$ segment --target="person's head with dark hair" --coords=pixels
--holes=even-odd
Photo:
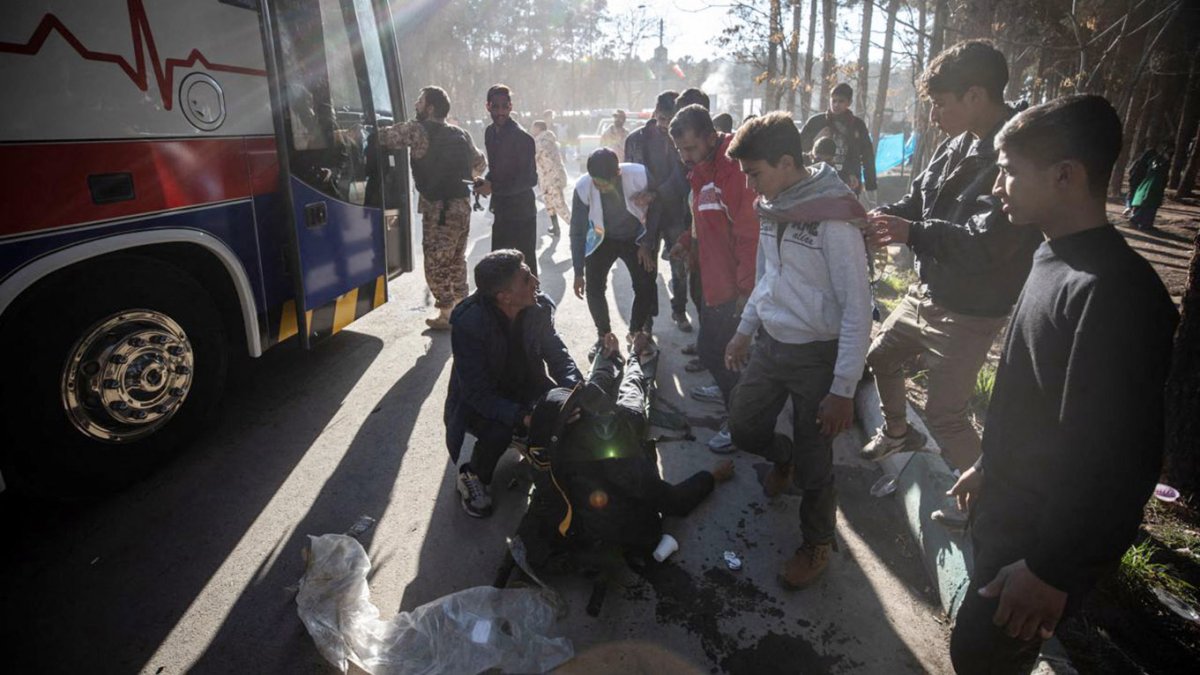
[[[1017,225],[1036,225],[1051,238],[1107,222],[1105,205],[1108,182],[1122,143],[1122,125],[1116,111],[1105,98],[1097,95],[1071,95],[1029,108],[1010,119],[995,137],[1000,171],[993,190],[1011,221]]]
[[[733,117],[728,113],[721,113],[712,118],[714,126],[718,131],[725,133],[732,133],[733,125]]]
[[[612,114],[613,119],[613,123],[614,127],[619,128],[623,128],[625,122],[627,118],[626,112],[622,109],[618,109]]]
[[[620,174],[619,158],[611,148],[601,147],[593,151],[589,156],[586,163],[587,172],[598,189],[605,192],[612,188],[616,179]]]
[[[740,126],[727,151],[729,157],[738,161],[747,177],[750,187],[767,199],[772,199],[780,192],[806,178],[803,146],[799,132],[790,113],[776,111],[756,118]]]
[[[509,122],[512,111],[512,93],[509,87],[503,84],[495,84],[487,90],[486,108],[494,123],[498,126],[503,126]]]
[[[826,136],[818,139],[814,145],[811,154],[814,162],[822,162],[833,165],[837,150],[837,143],[832,137]]]
[[[500,249],[487,254],[474,268],[474,276],[477,292],[495,302],[506,315],[512,318],[525,308],[535,304],[539,285],[538,279],[532,274],[521,252],[514,249]]]
[[[534,135],[539,134],[548,130],[548,126],[546,121],[540,119],[534,121],[531,126],[531,130]]]
[[[657,97],[653,115],[653,119],[656,125],[664,131],[668,128],[669,124],[677,109],[676,104],[679,94],[672,90],[668,90],[661,93]]]
[[[958,43],[943,51],[933,60],[922,74],[918,84],[920,94],[931,101],[930,121],[952,137],[968,131],[978,136],[991,131],[999,122],[1007,110],[1002,96],[1009,77],[1007,62],[1003,54],[986,41],[972,40]]]
[[[448,116],[451,105],[448,95],[442,88],[435,86],[426,86],[420,90],[415,105],[416,118],[420,120],[431,119],[443,120]]]
[[[548,109],[543,112],[542,119],[546,121],[548,124],[552,124],[556,116],[555,111]]]
[[[843,82],[835,86],[830,94],[829,107],[829,113],[836,115],[841,114],[849,110],[851,104],[853,99],[853,88],[848,84]]]
[[[676,102],[677,109],[681,109],[687,106],[695,104],[701,106],[706,110],[710,110],[710,99],[708,95],[699,88],[692,87],[684,90],[679,96]]]
[[[669,132],[679,153],[681,159],[688,167],[692,167],[711,157],[718,143],[718,136],[708,110],[699,104],[691,104],[680,109],[671,121],[669,127]]]
[[[759,116],[753,113],[745,116],[742,121],[742,126],[749,122],[757,118]]]

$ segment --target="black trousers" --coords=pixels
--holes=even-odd
[[[698,358],[713,377],[722,394],[728,410],[732,393],[739,380],[739,374],[726,368],[724,356],[726,347],[735,334],[741,319],[735,300],[716,306],[700,305],[700,326],[697,341]]]
[[[533,191],[529,190],[523,193],[505,196],[492,196],[490,209],[494,215],[492,234],[492,251],[503,249],[516,249],[524,255],[526,263],[534,275],[538,275],[537,248],[537,214],[536,203]]]
[[[631,278],[634,296],[629,325],[630,333],[650,329],[657,296],[656,275],[643,269],[637,257],[639,245],[634,241],[621,241],[606,238],[586,259],[584,266],[587,304],[598,334],[602,336],[612,331],[606,292],[609,272],[618,259],[623,262]]]
[[[1024,553],[1002,542],[1023,539],[1019,534],[1010,538],[999,534],[983,539],[973,534],[972,540],[974,552],[972,575],[966,595],[958,611],[951,637],[950,650],[952,665],[958,675],[1004,675],[1013,674],[1028,675],[1035,664],[1043,641],[1039,637],[1026,641],[1010,637],[1004,632],[1004,628],[993,625],[993,617],[999,605],[999,598],[986,598],[979,596],[978,590],[992,581],[1002,568],[1025,557]],[[1059,625],[1078,609],[1087,593],[1096,581],[1091,577],[1074,580],[1070,585],[1067,602]]]
[[[796,480],[803,491],[800,513],[801,532],[805,543],[829,543],[834,540],[836,520],[836,496],[833,479],[832,439],[822,434],[816,421],[819,404],[830,391],[837,354],[837,341],[794,344],[781,343],[761,329],[753,346],[750,360],[733,394],[729,425],[734,445],[776,463],[790,462],[795,466]],[[793,439],[775,432],[776,419],[790,395],[793,405]]]
[[[471,468],[484,484],[490,485],[497,464],[512,442],[514,429],[504,424],[469,411],[467,415],[466,430],[477,438],[469,463]],[[458,463],[458,452],[451,452],[453,462]]]

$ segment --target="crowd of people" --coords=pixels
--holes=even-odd
[[[788,113],[770,112],[740,124],[710,114],[708,97],[698,88],[658,95],[651,120],[629,133],[620,123],[590,157],[565,204],[566,175],[551,126],[535,121],[533,137],[511,118],[513,92],[499,84],[487,92],[486,166],[467,133],[444,123],[450,103],[436,86],[421,90],[416,120],[384,131],[384,143],[411,147],[425,235],[426,273],[440,313],[429,325],[450,330],[453,363],[445,412],[446,440],[464,510],[476,518],[492,513],[490,486],[497,461],[514,444],[539,472],[523,530],[532,550],[596,551],[599,543],[618,544],[631,561],[646,557],[658,541],[662,514],[684,515],[733,473],[728,461],[674,486],[660,477],[644,429],[659,353],[652,336],[658,308],[657,262],[669,258],[671,318],[677,330],[691,332],[687,300],[699,310],[695,356],[715,382],[690,394],[724,405],[729,420],[708,444],[715,453],[749,452],[772,462],[761,484],[767,497],[800,490],[799,547],[782,564],[778,578],[786,588],[803,589],[821,576],[836,550],[836,508],[831,441],[854,422],[854,393],[866,377],[878,386],[884,423],[861,451],[870,460],[927,448],[929,440],[908,420],[904,363],[920,356],[928,371],[927,427],[958,480],[933,520],[972,537],[974,554],[971,584],[952,631],[951,658],[958,673],[1028,672],[1044,641],[1131,543],[1162,463],[1163,396],[1177,312],[1156,273],[1108,221],[1105,191],[1121,146],[1122,126],[1110,102],[1099,96],[1076,94],[1020,111],[1002,100],[1009,73],[1004,56],[985,41],[966,41],[942,51],[920,76],[920,92],[930,103],[930,121],[947,136],[900,200],[866,211],[859,196],[876,189],[872,144],[865,125],[849,109],[854,92],[844,83],[833,89],[828,109],[799,126]],[[575,295],[585,298],[598,336],[583,373],[554,326],[554,303],[538,290],[535,186],[552,217],[568,221]],[[905,245],[915,257],[919,279],[879,326],[873,325],[870,250]],[[467,296],[464,255],[469,189],[491,198],[493,251],[474,267],[474,292]],[[990,347],[1008,326],[983,437],[968,418],[968,402]],[[606,294],[609,272],[619,258],[633,283],[626,358],[613,331]],[[1130,207],[1154,220],[1156,155],[1145,157]],[[791,436],[776,432],[776,420],[791,399]],[[476,439],[468,458],[461,453],[468,432]]]

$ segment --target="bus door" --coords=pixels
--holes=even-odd
[[[354,0],[264,0],[261,9],[279,154],[282,195],[289,209],[290,270],[294,278],[296,328],[306,349],[336,332],[386,301],[388,271],[384,216],[385,198],[393,194],[379,184],[386,168],[382,151],[370,140],[378,117],[362,41],[380,45],[373,21],[368,27],[371,35],[362,35]]]

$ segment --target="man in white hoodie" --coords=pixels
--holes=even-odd
[[[740,325],[726,348],[726,367],[742,372],[731,401],[730,428],[734,444],[775,463],[762,484],[767,495],[773,498],[794,483],[804,491],[800,511],[802,546],[784,563],[778,578],[785,587],[796,589],[809,585],[824,571],[835,542],[836,503],[832,471],[832,438],[852,424],[854,391],[862,373],[870,340],[871,302],[863,234],[866,214],[854,195],[827,164],[805,169],[802,141],[790,114],[775,112],[742,125],[730,145],[727,156],[738,160],[750,186],[762,195],[755,206],[761,222],[754,289],[744,309]],[[774,432],[775,422],[789,395],[793,404],[793,439]]]
[[[609,273],[617,260],[622,260],[632,280],[633,296],[629,326],[630,335],[651,331],[657,291],[654,248],[657,244],[657,232],[653,231],[654,223],[647,223],[646,213],[652,197],[646,190],[647,178],[645,167],[639,164],[619,163],[616,152],[602,147],[592,152],[587,162],[587,172],[578,179],[574,190],[570,234],[574,278],[573,289],[577,297],[586,299],[599,337],[594,350],[599,349],[606,334],[612,332],[606,291]]]

